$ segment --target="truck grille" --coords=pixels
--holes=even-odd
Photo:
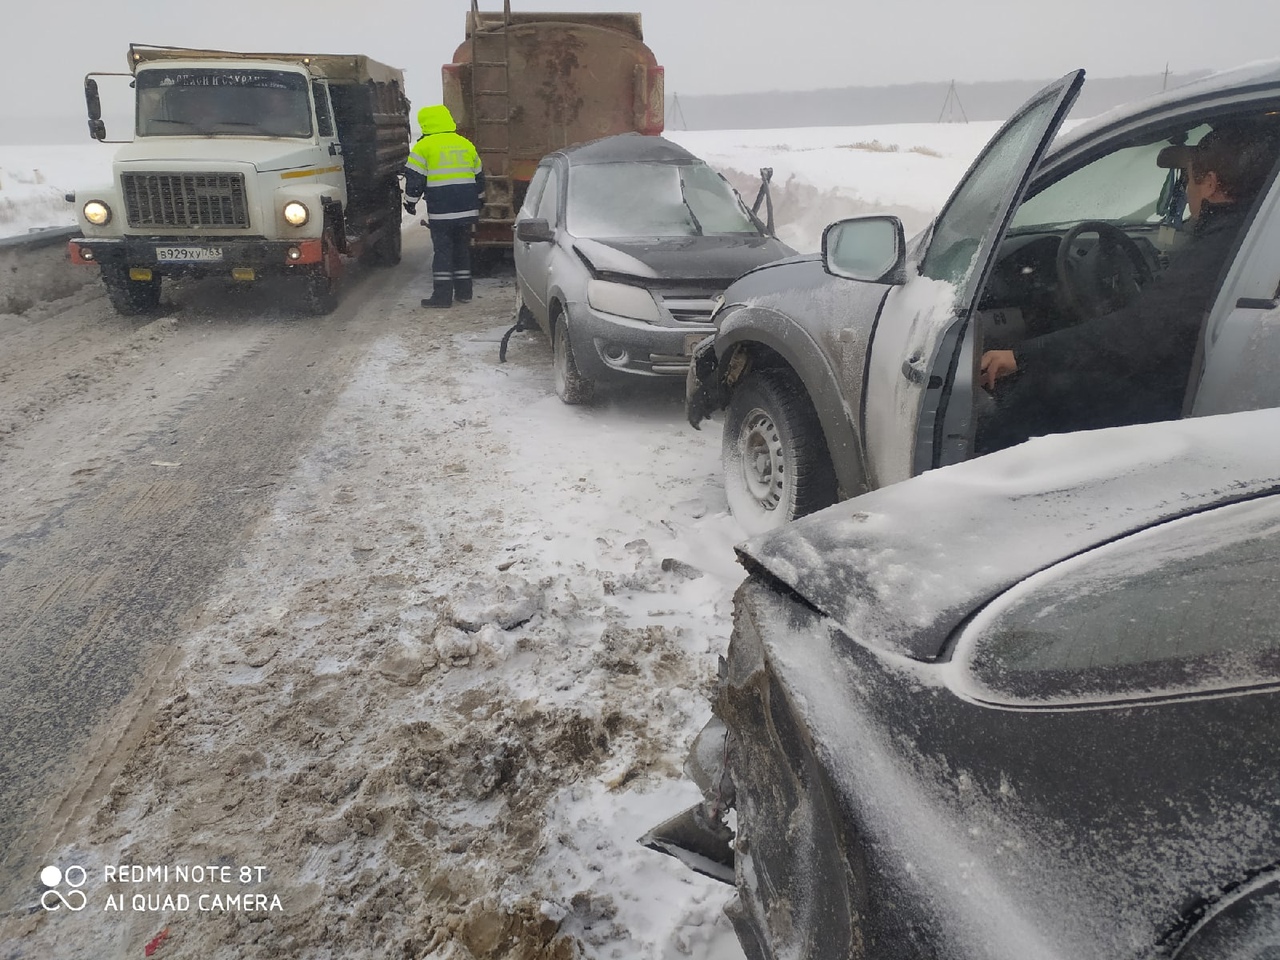
[[[247,228],[249,223],[243,174],[234,173],[212,174],[156,174],[122,173],[122,185],[128,224],[132,227],[216,227]]]

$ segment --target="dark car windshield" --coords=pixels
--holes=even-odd
[[[651,162],[625,162],[572,166],[570,170],[566,225],[572,234],[582,237],[607,238],[643,236],[681,237],[708,234],[759,234],[759,228],[725,180],[704,163],[678,164]]]
[[[308,138],[313,134],[307,77],[286,71],[191,68],[187,69],[151,69],[139,72],[137,79],[137,136],[264,136]]]

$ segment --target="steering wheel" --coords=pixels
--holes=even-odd
[[[1086,320],[1112,311],[1128,304],[1136,297],[1141,287],[1152,280],[1151,267],[1138,244],[1121,229],[1106,221],[1084,221],[1071,228],[1061,239],[1056,255],[1057,293],[1061,305],[1079,320]],[[1076,251],[1078,238],[1088,234],[1097,234],[1100,240],[1094,247]]]

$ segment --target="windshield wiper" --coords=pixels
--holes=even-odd
[[[704,235],[703,228],[692,207],[687,200],[685,189],[685,183],[682,176],[679,177],[680,191],[682,202],[688,211],[694,226],[697,235]]]

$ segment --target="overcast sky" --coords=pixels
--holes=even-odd
[[[639,11],[647,41],[666,70],[667,93],[686,95],[894,84],[921,81],[966,81],[1051,78],[1080,66],[1095,77],[1149,74],[1223,68],[1279,55],[1280,2],[1276,0],[946,0],[567,0],[512,0],[515,10]],[[78,113],[83,107],[81,79],[87,71],[124,71],[129,42],[228,49],[362,53],[405,70],[409,97],[417,107],[440,99],[440,67],[461,43],[468,0],[314,0],[290,4],[274,0],[10,0],[23,13],[6,18],[0,72],[6,114]],[[480,9],[501,10],[501,0],[482,0]]]

